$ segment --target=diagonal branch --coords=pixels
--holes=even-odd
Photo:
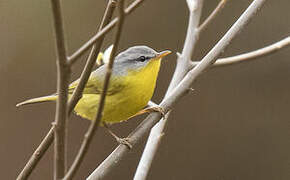
[[[262,6],[266,0],[254,0],[251,4],[247,9],[236,22],[223,37],[212,49],[202,60],[194,69],[190,70],[184,78],[175,89],[171,92],[169,96],[162,101],[160,105],[164,110],[167,113],[181,98],[183,96],[187,93],[189,89],[192,84],[200,74],[214,63],[218,57],[232,41],[235,36],[239,33],[254,16]],[[94,171],[86,180],[93,180],[102,179],[119,164],[120,160],[129,152],[128,148],[124,145],[119,145]],[[129,135],[131,145],[134,145],[139,142],[161,117],[160,113],[153,112]]]
[[[115,18],[100,31],[89,40],[77,50],[68,58],[69,60],[69,64],[71,64],[75,63],[78,58],[79,57],[84,53],[100,38],[106,34],[116,25],[119,20],[118,18]],[[140,5],[144,0],[136,0],[128,6],[125,10],[125,14],[123,15],[128,15]]]
[[[214,20],[224,7],[227,1],[228,0],[220,0],[219,4],[217,6],[213,11],[207,18],[199,27],[198,30],[199,28],[199,32],[200,32],[204,31],[213,20]]]
[[[102,36],[97,40],[95,44],[92,48],[89,55],[85,66],[82,72],[78,85],[74,91],[72,96],[69,102],[69,114],[70,114],[79,100],[82,96],[82,93],[88,80],[91,73],[93,69],[102,44],[105,36]],[[109,23],[111,19],[116,6],[116,1],[114,0],[110,0],[107,5],[107,7],[102,21],[98,31],[100,32],[104,27],[105,26]]]
[[[60,179],[64,176],[66,169],[66,140],[67,132],[66,125],[68,113],[67,112],[68,88],[70,76],[70,68],[67,63],[66,50],[64,36],[63,24],[61,11],[60,0],[51,0],[52,10],[53,14],[55,37],[56,42],[57,62],[57,89],[58,97],[56,107],[56,112],[54,126],[55,126],[54,137],[55,141],[54,152],[54,180]]]
[[[266,56],[276,52],[286,47],[290,46],[290,36],[287,37],[279,41],[260,49],[249,52],[242,54],[230,57],[222,58],[218,59],[213,65],[213,67],[217,67],[231,65],[237,64],[245,62],[249,62],[250,60],[254,60],[258,58]],[[196,66],[199,62],[197,61],[193,61],[191,65],[192,67]]]
[[[31,157],[19,175],[18,174],[17,180],[23,180],[28,179],[29,176],[32,172],[41,158],[45,153],[46,151],[52,143],[53,142],[54,128],[52,127],[47,134],[39,146],[32,155]]]
[[[18,180],[27,179],[45,153],[53,141],[54,135],[53,128],[51,128],[49,132],[48,132],[46,136],[48,138],[43,139],[42,143],[41,144],[33,154],[30,158],[26,165],[17,178]],[[125,11],[125,14],[128,15],[134,11],[144,0],[136,0],[127,7]],[[72,65],[75,61],[76,63],[77,58],[81,56],[83,54],[74,53],[74,55],[70,56],[69,60],[69,64]],[[116,19],[113,24],[116,25],[116,24],[118,20]],[[101,35],[104,36],[108,31],[105,33]],[[39,154],[38,153],[38,152],[43,152]],[[110,29],[111,30],[113,27],[110,28]],[[76,97],[80,98],[77,96],[76,96]],[[72,105],[69,106],[72,107]],[[42,145],[43,143],[43,147]],[[37,157],[36,155],[37,153]]]
[[[191,61],[190,61],[198,40],[199,38],[199,32],[198,27],[201,15],[203,3],[203,0],[187,0],[187,3],[189,11],[189,22],[187,30],[187,34],[185,40],[184,46],[183,47],[182,54],[178,57],[177,61],[177,65],[172,79],[166,94],[165,97],[167,97],[170,92],[174,89],[187,73],[190,67]],[[134,176],[134,180],[145,180],[149,172],[152,162],[157,151],[163,136],[163,131],[170,113],[167,113],[164,119],[160,120],[152,129],[149,136],[141,158]]]
[[[114,62],[114,60],[120,39],[124,20],[124,0],[119,0],[118,4],[119,14],[119,20],[117,26],[117,31],[115,37],[114,43],[110,57],[105,77],[103,90],[101,94],[97,115],[95,120],[91,122],[91,124],[88,130],[85,135],[82,143],[78,153],[72,165],[64,179],[66,180],[71,179],[75,174],[81,164],[82,161],[85,155],[89,148],[89,146],[101,120],[105,102],[106,94],[107,91],[109,86],[109,82],[111,75]]]
[[[55,127],[52,127],[43,140],[39,146],[33,154],[19,175],[18,174],[17,180],[27,179],[36,166],[37,164],[45,153],[53,141],[54,137],[54,133],[53,128]],[[86,74],[88,78],[89,76],[91,71],[93,67],[88,66],[93,63],[94,66],[95,59],[94,57],[99,51],[98,45],[99,47],[101,43],[102,45],[103,38],[100,38],[98,42],[93,47],[88,58],[85,68],[84,72],[81,74]],[[99,29],[100,29],[110,22],[114,10],[115,9],[116,3],[114,0],[110,0],[108,3]],[[70,101],[68,110],[69,112],[70,113],[75,105],[76,101],[75,99],[79,100],[79,99],[75,97],[80,97],[82,93],[83,90],[81,85],[84,84],[84,80],[82,80],[85,75],[82,75],[81,78],[80,82],[73,95]]]

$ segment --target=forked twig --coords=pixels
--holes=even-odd
[[[216,18],[219,13],[224,7],[227,1],[228,0],[220,0],[219,4],[217,6],[212,12],[206,19],[199,27],[198,30],[199,28],[199,32],[200,32],[204,31],[213,20],[214,19]]]
[[[45,153],[52,143],[53,141],[54,129],[54,125],[49,131],[39,146],[32,155],[23,169],[19,175],[18,174],[17,180],[23,180],[27,179],[34,169],[41,158]]]
[[[95,44],[92,48],[89,55],[84,68],[81,75],[80,80],[75,90],[74,91],[72,96],[69,102],[68,108],[69,110],[69,114],[70,114],[79,100],[82,96],[83,91],[88,80],[92,70],[93,70],[95,63],[105,36],[102,36],[97,40]],[[107,7],[100,26],[98,31],[101,31],[110,21],[113,15],[116,5],[116,1],[114,0],[110,0],[107,5]]]
[[[187,0],[187,3],[189,11],[189,20],[185,42],[183,47],[182,54],[178,56],[176,68],[170,84],[166,93],[165,97],[167,97],[170,93],[179,83],[184,77],[190,68],[191,61],[190,61],[198,40],[199,38],[199,32],[198,27],[201,15],[203,4],[203,0]],[[160,120],[152,129],[149,136],[141,158],[134,176],[134,180],[145,180],[148,174],[153,160],[158,148],[160,144],[161,138],[156,137],[162,137],[164,133],[163,132],[164,127],[170,114],[170,112],[166,114],[165,118]]]
[[[247,9],[236,22],[223,37],[212,49],[202,60],[194,69],[190,70],[184,78],[174,90],[170,94],[170,95],[161,102],[160,105],[166,113],[170,110],[180,98],[186,94],[191,85],[201,73],[213,64],[219,56],[231,42],[235,36],[239,33],[254,16],[261,7],[265,2],[267,0],[254,0],[251,4]],[[101,179],[108,175],[113,169],[128,152],[129,151],[127,147],[123,145],[119,145],[94,171],[86,180],[94,180]],[[129,135],[131,145],[134,145],[141,140],[141,139],[158,121],[161,117],[160,113],[153,112]]]
[[[69,57],[69,64],[73,64],[76,60],[79,57],[84,53],[100,38],[106,34],[116,25],[119,20],[118,18],[115,18],[100,31],[84,44],[70,56]],[[144,0],[136,0],[128,6],[125,10],[125,15],[128,15],[141,4]]]
[[[67,111],[68,89],[69,82],[70,78],[70,67],[67,62],[66,50],[64,37],[63,22],[62,18],[60,0],[51,0],[53,16],[55,35],[56,44],[57,60],[57,89],[58,97],[56,105],[56,111],[55,120],[53,126],[55,126],[54,131],[54,137],[55,141],[54,148],[54,179],[56,180],[60,179],[64,176],[66,169],[66,146],[67,126],[66,126],[68,114]]]
[[[231,65],[245,62],[249,62],[250,60],[254,60],[261,57],[277,52],[277,51],[289,46],[290,46],[290,36],[287,37],[279,41],[267,46],[260,49],[249,52],[242,54],[234,56],[223,58],[218,59],[213,65],[212,67],[217,67]],[[198,64],[200,62],[196,61],[193,61],[191,65],[192,67],[192,68]]]
[[[117,26],[117,31],[115,37],[113,48],[111,53],[105,77],[104,84],[99,103],[97,115],[95,120],[91,122],[91,124],[86,133],[78,153],[71,167],[66,175],[64,179],[66,180],[70,180],[74,176],[80,165],[85,155],[89,148],[89,146],[101,120],[105,102],[106,94],[107,91],[109,86],[109,82],[111,75],[114,62],[114,58],[117,50],[121,35],[124,19],[124,0],[119,0],[118,3],[119,16],[118,17],[119,20]]]
[[[46,138],[44,138],[42,142],[32,155],[23,169],[19,175],[18,174],[17,180],[22,180],[27,179],[45,153],[53,141],[54,136],[54,132],[52,127],[48,133],[47,132]],[[127,7],[125,11],[126,15],[128,15],[134,11],[144,0],[136,0]],[[77,58],[80,57],[81,54],[74,54],[77,56],[71,56],[69,63],[71,66],[75,61],[76,63]],[[106,19],[110,19],[108,18],[110,14],[111,13],[106,14],[108,15],[107,18],[103,18]],[[113,23],[116,25],[117,21]],[[103,36],[107,33],[105,33],[101,36]],[[37,152],[43,152],[41,153],[37,154],[39,153]],[[105,24],[107,23],[103,23],[101,24]],[[72,105],[69,106],[72,107]]]

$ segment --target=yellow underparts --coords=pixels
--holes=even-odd
[[[121,122],[126,120],[138,112],[145,107],[150,100],[154,92],[156,82],[160,66],[160,59],[156,60],[151,60],[148,65],[143,68],[136,71],[132,71],[127,74],[120,79],[124,82],[125,86],[121,91],[112,95],[107,95],[106,97],[102,120],[103,122],[110,123],[114,123]],[[82,117],[90,120],[94,120],[97,112],[100,98],[100,94],[84,94],[74,109],[76,113]]]

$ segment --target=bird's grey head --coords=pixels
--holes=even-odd
[[[113,71],[113,73],[122,74],[127,74],[128,71],[133,70],[138,70],[147,66],[151,60],[158,59],[160,59],[165,56],[171,53],[172,52],[167,50],[159,53],[152,49],[152,48],[145,46],[133,46],[124,51],[120,53],[115,57],[115,61]]]
[[[135,63],[142,62],[140,63],[145,62],[157,56],[158,54],[156,51],[149,47],[145,46],[134,46],[132,47],[131,47],[117,55],[115,60],[117,61],[115,62],[137,62]]]
[[[132,69],[136,70],[144,67],[148,64],[151,59],[156,57],[160,54],[151,48],[146,46],[133,46],[122,52],[118,54],[115,58],[115,63],[114,70],[116,70],[122,73],[123,72],[128,72],[126,71]]]

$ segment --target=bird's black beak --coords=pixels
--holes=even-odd
[[[170,50],[166,50],[164,51],[163,51],[157,54],[157,57],[156,55],[155,59],[159,59],[164,57],[172,53],[171,52]]]

